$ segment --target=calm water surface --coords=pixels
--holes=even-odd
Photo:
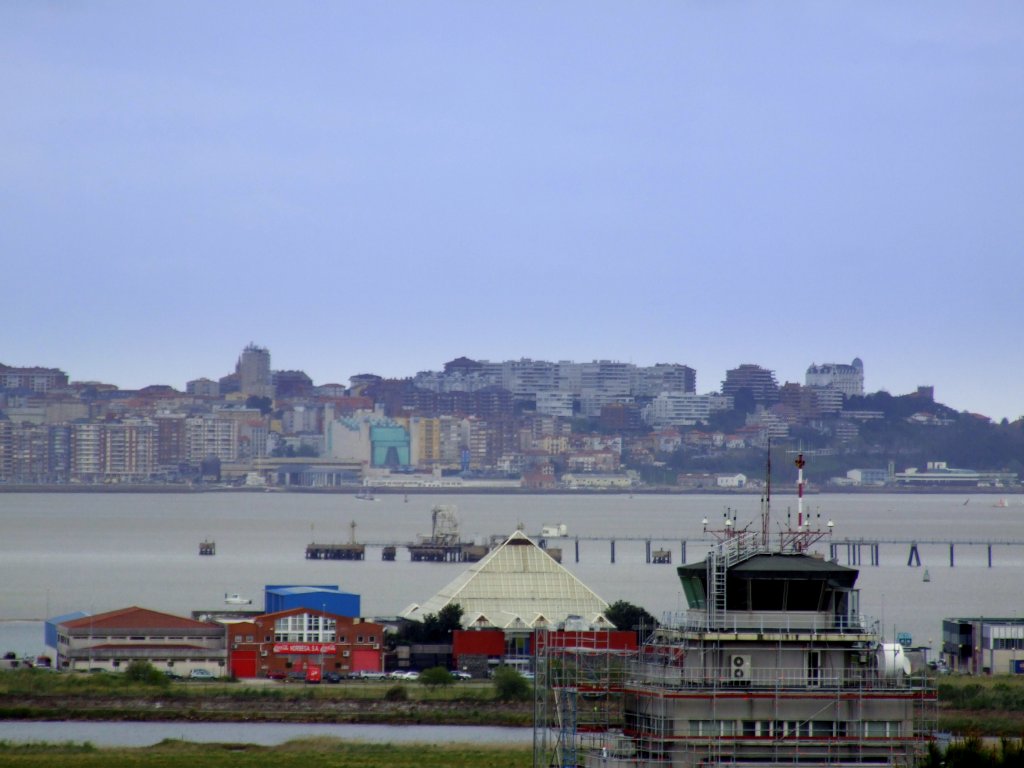
[[[687,560],[705,557],[701,519],[719,520],[727,504],[757,526],[760,500],[755,496],[688,495],[684,496],[464,495],[441,496],[385,495],[370,503],[345,494],[225,493],[192,494],[0,494],[0,650],[42,651],[40,625],[23,622],[80,610],[98,612],[135,605],[187,616],[192,610],[221,609],[225,592],[246,595],[260,608],[265,583],[332,584],[361,595],[364,616],[394,616],[412,603],[422,603],[461,572],[466,565],[411,562],[402,548],[396,562],[381,562],[379,544],[408,542],[429,531],[433,504],[456,504],[465,538],[482,539],[492,534],[509,534],[520,524],[533,535],[545,524],[566,523],[570,537],[562,540],[563,564],[607,601],[629,600],[658,616],[682,608],[682,594],[672,566],[645,564],[645,537],[651,537],[653,547],[672,549],[674,565],[680,562],[680,540],[688,540]],[[957,547],[955,568],[950,568],[948,546],[921,545],[922,568],[907,568],[908,544],[882,546],[880,567],[860,566],[861,611],[881,621],[887,632],[910,631],[916,644],[941,643],[941,618],[955,615],[1024,616],[1024,547],[994,547],[994,567],[988,568],[985,546]],[[834,538],[1024,541],[1024,496],[1007,496],[1007,507],[998,507],[996,496],[820,494],[805,500],[810,512],[835,521]],[[356,539],[369,543],[365,562],[306,561],[305,548],[312,541],[347,542],[352,521],[356,521]],[[616,537],[616,563],[610,564],[610,542],[580,539],[580,562],[575,562],[575,537]],[[776,496],[772,513],[779,522],[795,504],[794,496]],[[217,556],[199,557],[197,544],[206,537],[217,541]],[[926,567],[931,581],[921,580]]]
[[[481,726],[351,725],[259,723],[209,723],[147,722],[143,723],[66,721],[52,722],[0,721],[0,741],[19,743],[38,743],[89,742],[99,747],[142,747],[156,744],[166,739],[178,739],[196,743],[241,743],[274,746],[295,739],[313,737],[329,737],[352,741],[400,744],[501,744],[524,745],[532,744],[532,728],[506,728]]]

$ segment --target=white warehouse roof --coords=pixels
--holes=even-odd
[[[463,609],[462,623],[465,628],[490,627],[505,629],[528,629],[545,626],[553,628],[571,617],[593,627],[610,627],[610,622],[603,616],[608,604],[522,532],[517,530],[507,540],[478,563],[474,564],[423,604],[410,606],[401,614],[407,618],[418,620],[429,614],[435,614],[451,603],[458,603]]]

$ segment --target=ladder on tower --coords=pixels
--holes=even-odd
[[[707,601],[707,629],[723,629],[727,606],[726,595],[726,584],[728,568],[760,551],[755,534],[748,531],[741,531],[718,543],[709,553],[706,561],[708,590]]]

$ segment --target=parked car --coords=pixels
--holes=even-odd
[[[193,669],[189,674],[189,680],[209,681],[213,680],[217,677],[212,673],[205,669],[197,668],[199,669]]]
[[[322,678],[323,682],[328,683],[339,683],[343,680],[343,676],[336,672],[330,671],[323,674]]]
[[[352,675],[354,678],[362,680],[382,680],[388,676],[383,672],[368,670],[362,670]]]
[[[388,679],[401,680],[416,680],[419,676],[419,672],[414,670],[394,670],[387,675]]]
[[[458,680],[472,680],[472,675],[466,671],[460,670],[455,670],[450,673],[452,677]]]
[[[269,679],[279,680],[283,680],[287,677],[286,673],[282,671],[272,670],[267,673],[266,677]]]

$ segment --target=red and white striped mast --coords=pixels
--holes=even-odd
[[[805,465],[805,461],[802,452],[798,454],[794,464],[798,470],[797,487],[798,485],[798,503],[797,507],[798,517],[797,531],[801,530],[803,526],[803,496],[804,488],[803,469]]]

